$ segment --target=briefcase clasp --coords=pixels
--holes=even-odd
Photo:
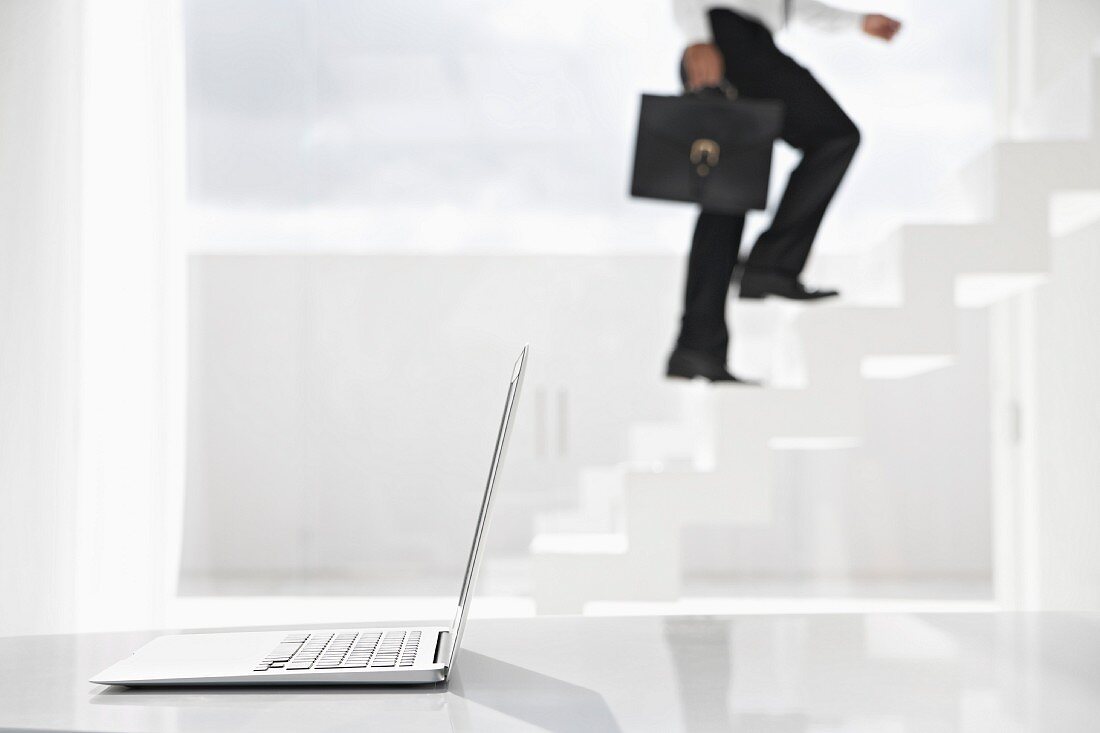
[[[696,172],[701,176],[707,176],[711,168],[718,165],[720,153],[720,147],[718,143],[711,139],[701,138],[694,141],[691,147],[690,156],[691,163],[696,166]]]

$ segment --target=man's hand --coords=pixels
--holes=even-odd
[[[717,46],[713,44],[693,44],[686,49],[683,60],[687,79],[687,85],[690,90],[718,86],[724,75],[724,60]]]
[[[882,39],[886,41],[891,41],[901,28],[901,22],[887,16],[879,14],[868,14],[863,17],[862,26],[862,30],[868,35]]]

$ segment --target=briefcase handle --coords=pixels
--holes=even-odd
[[[723,78],[717,86],[707,87],[691,90],[684,90],[684,96],[696,96],[700,97],[713,96],[717,94],[721,94],[727,99],[731,101],[736,100],[738,96],[738,90],[727,79]]]

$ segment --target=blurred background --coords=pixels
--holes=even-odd
[[[767,381],[759,391],[670,382],[661,376],[678,318],[692,207],[630,200],[626,194],[640,92],[677,94],[681,39],[668,1],[620,2],[261,0],[4,0],[0,5],[0,581],[0,634],[129,628],[449,617],[455,601],[514,355],[530,341],[531,368],[497,502],[474,615],[779,612],[866,609],[1100,609],[1099,388],[1100,340],[1094,327],[1100,222],[1100,6],[1087,0],[890,0],[849,7],[899,16],[906,27],[890,46],[853,32],[828,36],[795,24],[777,40],[824,82],[862,128],[864,144],[819,237],[807,281],[842,288],[842,303],[811,309],[785,303],[730,302],[735,370]],[[781,182],[798,158],[781,145],[772,176]],[[751,215],[748,242],[769,217]]]

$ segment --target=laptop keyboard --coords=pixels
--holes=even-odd
[[[421,631],[394,630],[384,631],[363,630],[359,632],[305,632],[288,634],[252,671],[291,670],[365,668],[397,668],[413,666],[421,638]]]

